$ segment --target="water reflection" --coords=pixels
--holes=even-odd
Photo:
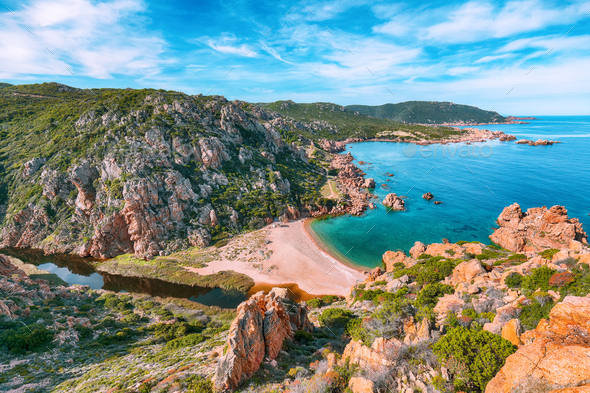
[[[41,250],[3,249],[0,252],[36,266],[40,269],[48,271],[70,284],[88,285],[91,289],[103,289],[115,292],[123,292],[144,293],[152,296],[184,298],[209,306],[218,306],[224,308],[235,308],[243,301],[247,299],[247,294],[239,291],[229,291],[218,288],[208,288],[170,283],[162,280],[140,277],[128,277],[97,272],[90,263],[93,259],[60,254],[54,255],[45,255]]]

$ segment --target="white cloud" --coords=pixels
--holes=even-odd
[[[165,41],[152,34],[146,33],[143,24],[147,21],[140,15],[144,10],[144,4],[137,0],[130,0],[96,3],[86,0],[38,0],[20,10],[13,9],[14,14],[5,14],[6,22],[0,32],[0,61],[3,65],[0,74],[1,78],[12,78],[27,75],[71,75],[66,66],[77,75],[98,78],[109,78],[114,74],[141,76],[158,73],[163,62],[159,57],[164,49]],[[29,27],[33,35],[25,28]]]
[[[572,5],[568,7],[561,7],[553,9],[545,8],[541,2],[534,0],[526,1],[512,1],[507,3],[501,8],[496,8],[492,4],[473,1],[468,2],[451,12],[447,21],[429,27],[425,38],[443,42],[474,42],[492,38],[507,37],[519,33],[538,30],[549,26],[562,25],[572,23],[583,15],[578,5]]]
[[[476,64],[492,62],[493,61],[506,58],[511,56],[511,54],[501,54],[503,55],[499,55],[485,56],[479,59],[474,62]]]
[[[247,57],[256,57],[257,54],[252,45],[245,45],[247,44],[238,45],[232,44],[238,39],[234,37],[223,37],[216,39],[210,39],[207,41],[207,45],[214,50],[221,53],[237,55]]]

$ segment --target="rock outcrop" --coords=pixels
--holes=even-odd
[[[426,199],[427,200],[432,200],[434,197],[432,193],[428,192],[424,194],[423,194],[422,198]]]
[[[524,344],[519,348],[517,352],[508,357],[505,364],[495,377],[489,382],[486,388],[486,393],[506,393],[517,391],[532,393],[539,390],[527,390],[527,384],[534,379],[537,387],[544,386],[560,392],[565,391],[578,392],[590,388],[590,298],[568,296],[551,310],[549,321],[542,320],[535,330],[525,332],[520,338]]]
[[[500,228],[495,230],[490,239],[504,248],[514,252],[529,252],[552,248],[561,249],[568,248],[573,240],[587,245],[587,235],[578,219],[568,217],[567,210],[562,206],[554,206],[548,209],[545,207],[528,209],[524,214],[519,205],[516,203],[504,209],[497,221]]]
[[[296,331],[301,330],[311,333],[314,329],[307,316],[307,311],[305,307],[291,301],[287,297],[286,289],[275,288],[266,296],[263,291],[257,293],[237,307],[238,315],[232,323],[223,356],[219,360],[214,379],[215,391],[230,391],[252,376],[259,368],[264,358],[272,359],[276,358],[280,351],[284,340],[295,336]]]
[[[398,196],[394,193],[391,193],[387,195],[383,201],[383,204],[393,210],[404,211],[405,209],[405,204],[402,198]]]
[[[280,217],[294,217],[291,209],[317,211],[315,204],[303,205],[290,193],[293,187],[300,189],[299,194],[313,191],[304,178],[322,176],[325,171],[309,161],[308,155],[318,148],[313,141],[302,138],[296,143],[288,144],[282,139],[280,130],[312,130],[314,126],[283,118],[279,114],[239,101],[230,102],[221,96],[188,96],[182,93],[153,91],[121,92],[117,95],[122,100],[134,96],[121,111],[114,102],[108,112],[84,105],[70,116],[72,124],[56,124],[56,130],[47,131],[81,138],[79,142],[50,147],[46,157],[34,157],[22,165],[7,161],[4,165],[15,167],[17,184],[11,185],[3,219],[0,246],[39,248],[48,253],[72,253],[103,259],[129,252],[143,258],[165,255],[192,246],[206,247],[210,243],[212,230],[219,225],[235,232],[247,228],[257,228]],[[349,212],[361,214],[368,204],[367,197],[357,189],[365,180],[347,156],[343,161],[344,170],[339,180],[353,191]],[[263,217],[254,216],[251,202],[239,209],[235,206],[253,191],[283,195],[279,205]],[[328,150],[340,149],[341,142],[327,143]],[[213,194],[225,194],[227,199],[215,201]],[[293,164],[298,168],[290,172],[280,169]],[[71,100],[74,109],[78,98],[62,96]],[[38,148],[30,141],[32,151]],[[75,155],[70,149],[76,145]]]

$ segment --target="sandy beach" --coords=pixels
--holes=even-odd
[[[262,248],[257,250],[259,257],[255,261],[241,257],[239,252],[243,247],[243,240],[247,239],[248,235],[239,243],[231,243],[225,247],[234,248],[234,253],[222,253],[226,255],[231,254],[232,258],[225,257],[208,263],[207,267],[198,269],[186,267],[187,270],[204,275],[224,270],[233,270],[247,275],[254,279],[256,285],[262,284],[271,285],[293,283],[306,292],[316,295],[325,295],[330,294],[343,296],[347,295],[351,287],[359,280],[364,280],[364,273],[346,265],[325,252],[308,233],[307,223],[303,220],[286,223],[274,223],[258,231],[250,236],[262,235],[263,241],[258,243]]]

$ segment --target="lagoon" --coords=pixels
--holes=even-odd
[[[355,163],[370,177],[374,178],[377,185],[374,192],[381,202],[390,191],[405,196],[406,212],[388,212],[379,202],[377,210],[369,210],[361,217],[346,216],[314,221],[311,226],[317,237],[339,258],[359,267],[372,268],[380,265],[383,253],[388,250],[409,250],[416,240],[425,243],[441,242],[444,237],[453,242],[461,240],[476,240],[488,244],[496,219],[505,207],[517,201],[524,210],[531,207],[565,205],[571,217],[579,218],[587,231],[590,226],[590,116],[542,117],[528,124],[492,125],[477,127],[503,131],[521,138],[558,140],[564,143],[548,146],[532,146],[496,141],[468,144],[419,146],[412,144],[385,142],[367,142],[350,144],[342,154],[350,152],[355,158]],[[421,197],[427,191],[435,195],[431,202]],[[442,201],[436,206],[433,201]],[[367,162],[360,166],[359,161]]]

